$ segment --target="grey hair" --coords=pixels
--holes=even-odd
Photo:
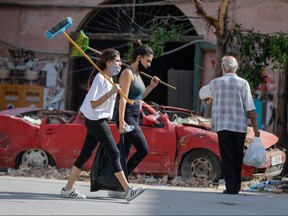
[[[222,67],[225,73],[231,72],[236,73],[236,72],[238,68],[238,63],[236,59],[232,56],[225,56],[223,57],[222,58]]]

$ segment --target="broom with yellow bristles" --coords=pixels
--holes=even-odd
[[[75,40],[75,42],[84,52],[87,50],[89,50],[99,55],[103,54],[101,52],[90,47],[89,46],[89,37],[85,34],[83,30],[81,30],[77,36]],[[70,57],[76,57],[81,55],[83,53],[78,50],[75,46],[71,48],[70,53]],[[160,83],[166,86],[171,88],[176,89],[176,87],[170,85],[160,80],[159,83]],[[145,76],[151,79],[153,78],[153,77],[141,71],[140,73]],[[129,65],[122,63],[125,67],[128,67]]]

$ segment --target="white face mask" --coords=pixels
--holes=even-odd
[[[112,65],[110,68],[110,73],[111,71],[112,76],[115,76],[119,74],[121,70],[121,66]]]

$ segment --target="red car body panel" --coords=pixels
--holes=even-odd
[[[28,124],[21,119],[13,116],[0,116],[0,151],[1,157],[0,161],[1,167],[15,167],[15,155],[19,154],[19,149],[24,150],[31,148],[41,148],[41,146],[37,140],[38,133],[39,127],[34,125]]]
[[[39,132],[39,141],[42,145],[42,148],[51,155],[52,155],[56,163],[57,167],[65,168],[70,168],[80,153],[85,138],[86,132],[86,128],[82,121],[81,123],[71,124],[65,124],[64,128],[62,124],[47,124],[43,123]],[[91,160],[86,164],[85,169],[88,169],[92,164]],[[54,146],[54,148],[50,148]]]
[[[138,167],[135,170],[135,172],[148,173],[153,173],[164,174],[169,173],[173,170],[175,161],[176,153],[176,147],[177,139],[174,126],[168,123],[167,125],[168,119],[164,118],[164,126],[160,128],[148,126],[140,126],[145,136],[149,146],[149,154],[145,157],[144,161],[140,163]],[[114,137],[119,137],[118,129],[114,123],[110,125]],[[132,153],[135,152],[133,148]],[[115,140],[118,141],[119,139]]]
[[[192,130],[190,128],[192,127],[186,127],[182,128],[181,126],[177,126],[178,130],[177,131],[178,136],[180,137],[179,142],[179,149],[178,153],[177,164],[181,164],[181,162],[185,154],[193,149],[207,149],[211,151],[215,154],[220,158],[220,154],[217,139],[217,134],[213,133],[213,132],[202,129],[200,129],[196,128]],[[180,167],[175,167],[175,170],[174,175],[175,175],[179,172],[178,168]]]
[[[65,118],[63,119],[57,112],[30,108],[16,108],[18,109],[0,111],[0,167],[9,167],[16,168],[23,152],[29,149],[39,149],[45,152],[49,156],[51,161],[59,168],[71,168],[82,148],[86,133],[86,128],[81,113],[77,113],[72,111],[60,111]],[[212,132],[209,124],[203,123],[203,119],[199,119],[199,125],[190,122],[181,124],[174,123],[169,116],[169,112],[181,112],[188,116],[195,113],[189,110],[173,107],[161,106],[162,111],[167,111],[168,114],[158,113],[156,108],[145,103],[144,102],[141,122],[140,124],[149,145],[149,153],[134,171],[137,173],[144,173],[162,176],[166,174],[172,177],[179,175],[181,164],[185,156],[197,149],[204,149],[211,152],[220,159],[217,134]],[[278,140],[277,136],[261,130],[261,139],[266,149],[271,149],[267,152],[266,169],[270,168],[270,158],[274,156],[280,156],[282,161],[281,165],[282,167],[286,159],[286,154],[275,146]],[[48,113],[41,120],[41,124],[30,123],[22,117],[17,117],[20,113],[29,112],[35,114],[39,111]],[[111,130],[117,144],[120,136],[114,121],[110,122]],[[247,176],[252,176],[256,168],[243,165],[242,175]],[[95,153],[84,167],[85,170],[89,170],[92,165]],[[252,129],[249,128],[247,138],[253,138],[254,134]],[[132,149],[131,154],[136,150]],[[40,116],[34,117],[34,120]]]

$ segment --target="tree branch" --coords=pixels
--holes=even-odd
[[[207,15],[206,11],[203,9],[202,2],[199,0],[192,0],[192,3],[196,9],[198,14],[199,15],[203,16],[206,21],[215,28],[215,33],[218,39],[224,36],[225,20],[229,3],[229,0],[222,0],[222,1],[219,7],[219,11],[218,20],[212,17]]]
[[[222,0],[222,1],[219,8],[219,17],[218,15],[219,23],[219,29],[218,29],[220,37],[223,37],[224,35],[225,22],[225,18],[226,16],[229,3],[229,1],[227,0]]]

